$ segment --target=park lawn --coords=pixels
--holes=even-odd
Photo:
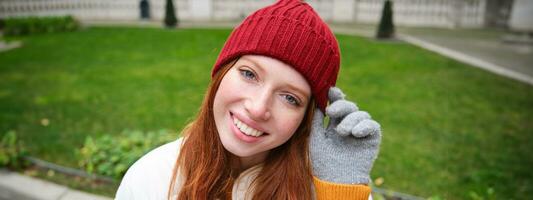
[[[394,42],[379,42],[366,38],[338,35],[343,60],[337,85],[347,93],[349,99],[356,101],[361,109],[367,111],[382,125],[383,139],[380,154],[372,172],[373,179],[381,178],[385,181],[380,187],[420,196],[453,199],[471,198],[474,193],[485,197],[491,187],[497,199],[524,199],[533,192],[533,160],[530,155],[533,143],[533,87],[483,71],[404,43]],[[210,77],[210,70],[230,30],[226,29],[182,29],[174,30],[151,28],[115,28],[93,27],[78,32],[49,34],[17,38],[23,41],[23,47],[0,54],[0,135],[14,129],[33,156],[67,166],[78,167],[75,153],[87,136],[118,134],[124,130],[157,130],[164,129],[179,130],[195,115]]]

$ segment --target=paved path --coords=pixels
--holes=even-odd
[[[8,43],[4,41],[0,40],[0,52],[6,51],[16,48],[20,47],[22,45],[20,41],[13,41]]]
[[[483,30],[467,30],[461,29],[457,30],[439,29],[400,29],[400,33],[404,40],[427,49],[452,58],[492,72],[501,75],[533,85],[533,43],[529,42],[509,42],[504,39],[510,36],[507,32],[487,29]]]
[[[1,169],[0,172],[0,200],[76,200],[109,200],[112,198],[95,195],[71,189],[67,187],[46,181],[26,176],[13,172]]]
[[[491,72],[532,85],[533,85],[533,42],[531,38],[525,42],[509,42],[508,39],[511,35],[507,32],[502,30],[484,29],[448,29],[426,28],[397,28],[397,34],[398,38],[412,44],[454,59]],[[367,37],[373,37],[375,33],[375,26],[371,25],[333,25],[333,30],[338,33],[357,35]]]

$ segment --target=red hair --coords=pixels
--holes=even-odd
[[[219,138],[213,114],[213,103],[216,92],[225,74],[230,70],[237,60],[234,60],[226,65],[213,76],[208,88],[196,119],[187,125],[182,132],[184,141],[174,168],[168,195],[169,200],[173,191],[179,191],[177,198],[181,200],[214,199],[231,199],[233,185],[240,172],[240,160],[224,148]],[[271,150],[268,155],[261,170],[250,186],[254,188],[252,196],[254,200],[273,199],[312,199],[312,176],[308,145],[313,113],[316,106],[312,98],[307,107],[306,113],[299,127],[292,137],[285,143]],[[183,178],[182,187],[176,189],[175,178]]]

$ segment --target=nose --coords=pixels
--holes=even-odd
[[[255,93],[248,98],[247,99],[244,104],[246,110],[251,118],[256,121],[265,121],[269,119],[270,119],[271,115],[270,104],[270,95],[271,97],[270,92],[266,91],[260,91]]]

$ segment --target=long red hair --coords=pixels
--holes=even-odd
[[[215,74],[210,83],[196,119],[187,125],[182,132],[184,141],[175,164],[169,190],[169,200],[173,191],[179,191],[178,200],[231,199],[233,185],[240,172],[239,165],[239,159],[224,148],[219,138],[213,115],[213,104],[216,92],[224,76],[235,64],[236,60],[227,64]],[[312,177],[308,146],[312,118],[316,104],[311,100],[307,107],[306,113],[299,127],[292,137],[285,143],[271,150],[268,155],[260,172],[252,183],[253,191],[253,196],[253,200],[290,199],[312,199]],[[175,180],[179,176],[184,179],[181,188],[176,188]]]

